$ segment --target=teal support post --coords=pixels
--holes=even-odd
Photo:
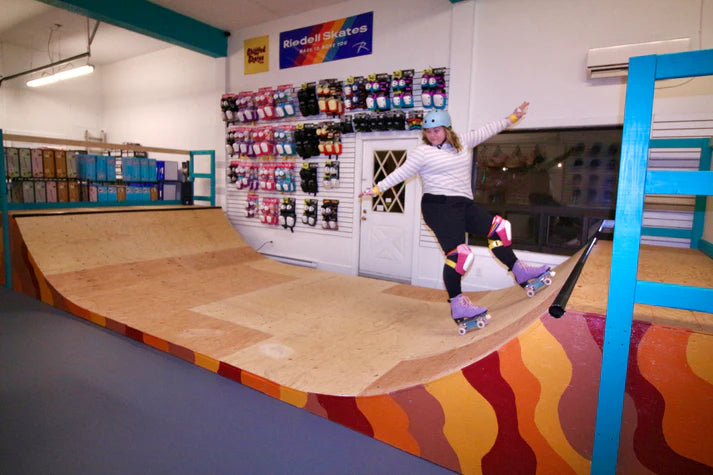
[[[642,232],[644,194],[659,193],[710,195],[713,190],[713,175],[710,169],[709,146],[703,142],[700,171],[647,171],[647,165],[650,142],[655,80],[660,79],[713,75],[713,49],[692,52],[630,58],[626,97],[615,227],[598,403],[591,471],[595,474],[616,474],[626,378],[629,356],[634,304],[639,303],[709,312],[713,312],[713,290],[709,289],[637,280],[639,249]],[[662,148],[668,146],[663,140],[656,144]],[[702,249],[711,247],[700,239]],[[674,147],[681,144],[670,139]]]
[[[625,118],[622,136],[622,143],[612,259],[599,394],[591,472],[594,474],[614,474],[616,470],[632,324],[644,201],[644,191],[651,126],[655,80],[656,56],[632,57],[630,63],[625,105]]]
[[[204,150],[202,151],[190,151],[189,172],[189,180],[194,182],[194,191],[195,189],[195,179],[208,179],[210,184],[210,195],[200,195],[194,196],[194,200],[209,202],[211,206],[215,206],[215,152],[212,150]],[[201,155],[208,155],[210,162],[210,173],[195,173],[195,158]]]
[[[5,155],[2,129],[0,129],[0,175],[3,179],[2,187],[0,189],[0,204],[2,215],[3,258],[5,277],[5,286],[12,289],[12,275],[11,273],[9,227],[9,210],[8,206],[7,185],[5,162]]]

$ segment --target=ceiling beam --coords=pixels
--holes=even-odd
[[[227,56],[227,40],[229,33],[146,0],[111,0],[107,1],[87,0],[38,0],[44,3],[151,37],[201,53],[215,58]]]

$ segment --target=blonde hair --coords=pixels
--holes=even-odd
[[[457,152],[460,152],[464,149],[457,134],[453,130],[451,126],[444,127],[446,134],[446,139],[445,141],[455,148]],[[426,144],[433,145],[427,138],[424,130],[422,133],[422,141]]]

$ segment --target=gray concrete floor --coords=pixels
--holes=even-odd
[[[137,474],[141,473],[202,474],[444,474],[450,471],[210,372],[0,286],[0,474]]]

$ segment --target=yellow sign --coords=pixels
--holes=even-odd
[[[251,74],[269,71],[269,36],[263,36],[244,40],[244,70],[245,74]]]

